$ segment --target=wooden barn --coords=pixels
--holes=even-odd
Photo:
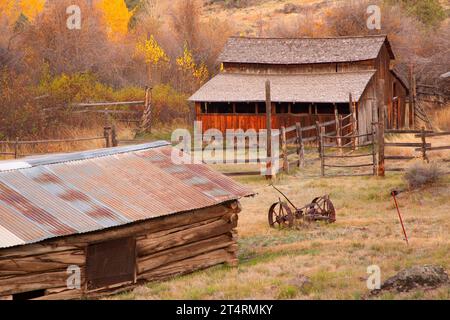
[[[70,299],[95,296],[120,291],[144,281],[158,280],[223,263],[234,265],[237,261],[236,229],[241,197],[250,196],[252,192],[204,165],[174,164],[171,160],[172,149],[166,141],[135,146],[111,148],[78,153],[53,155],[0,162],[0,299]]]
[[[334,119],[335,111],[343,115],[356,112],[359,134],[370,133],[372,122],[378,121],[378,101],[384,101],[385,109],[386,128],[403,128],[411,122],[406,102],[408,95],[406,82],[392,71],[394,54],[386,36],[362,36],[356,37],[322,38],[257,38],[233,37],[228,40],[219,58],[223,66],[222,72],[213,78],[192,95],[189,100],[195,102],[196,119],[203,122],[203,130],[214,128],[224,131],[226,129],[262,129],[266,128],[265,81],[271,80],[271,107],[272,127],[290,126],[298,122],[305,126]]]

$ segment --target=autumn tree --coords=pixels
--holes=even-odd
[[[107,32],[110,39],[117,41],[123,39],[123,37],[127,35],[130,20],[133,15],[133,10],[135,9],[129,10],[124,0],[99,0],[96,4],[97,7],[102,13],[105,24],[107,28]]]
[[[136,48],[136,54],[143,57],[147,67],[148,82],[151,86],[154,82],[153,74],[156,72],[161,72],[160,68],[165,64],[169,62],[169,59],[164,50],[158,43],[152,34],[148,39],[144,39],[137,43]]]

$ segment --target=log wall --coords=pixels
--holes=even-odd
[[[44,295],[36,299],[71,299],[100,296],[121,291],[145,281],[161,280],[176,275],[184,274],[218,264],[225,263],[232,265],[237,265],[237,247],[236,238],[237,214],[240,210],[240,205],[236,200],[217,206],[158,218],[107,230],[44,241],[40,243],[9,248],[0,250],[0,300],[13,299],[15,294],[39,290],[43,290]],[[88,245],[132,236],[136,241],[136,263],[135,280],[92,290],[87,289],[86,272],[86,253]],[[67,268],[72,265],[79,266],[81,271],[81,289],[68,289],[66,283],[69,275]]]

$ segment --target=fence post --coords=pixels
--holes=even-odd
[[[384,91],[384,79],[380,79],[378,86],[378,92],[377,97],[379,115],[378,122],[378,176],[385,177],[385,162],[384,145],[385,141],[384,132],[385,126],[384,97],[383,93]]]
[[[152,88],[147,86],[145,88],[144,110],[142,117],[140,129],[142,132],[146,132],[151,133],[152,129],[152,112],[151,107],[152,109],[151,102],[152,98],[151,97],[152,92]]]
[[[111,138],[110,140],[111,132],[110,117],[107,109],[105,109],[105,124],[104,129],[105,147],[107,148],[111,147]]]
[[[16,137],[14,145],[14,158],[17,159],[18,157],[18,153],[19,139],[20,138]]]
[[[319,137],[320,143],[320,149],[321,167],[321,173],[322,177],[325,176],[325,154],[324,143],[325,127],[321,127],[320,130],[320,139]]]
[[[284,126],[282,126],[281,129],[281,145],[283,156],[283,170],[285,173],[289,173],[289,167],[288,154],[286,136],[286,130]]]
[[[297,152],[299,160],[298,161],[298,167],[304,167],[305,163],[304,158],[304,147],[302,135],[301,123],[297,121],[296,125],[297,145]]]
[[[423,161],[427,161],[428,164],[429,162],[429,160],[426,153],[427,148],[426,143],[426,137],[425,128],[423,125],[421,128],[421,132],[422,150],[422,155]]]
[[[114,124],[112,124],[111,129],[111,139],[112,145],[113,147],[117,147],[118,145],[117,135],[116,130],[116,125]]]
[[[266,178],[271,180],[272,176],[272,151],[271,144],[272,140],[271,125],[272,127],[271,120],[271,94],[270,81],[266,80],[265,84],[266,102],[266,119],[267,141],[267,148],[266,171]]]
[[[336,107],[335,108],[335,113],[336,131],[337,140],[336,142],[339,148],[340,148],[340,152],[342,155],[342,137],[341,139],[342,134],[341,125],[342,119],[342,115],[340,116],[338,115],[338,111]]]
[[[320,158],[321,147],[320,142],[320,131],[321,131],[319,122],[317,120],[315,124],[316,126],[317,142],[317,146],[319,155]]]
[[[372,149],[373,167],[373,175],[376,176],[377,174],[377,168],[376,149],[376,123],[372,123]]]

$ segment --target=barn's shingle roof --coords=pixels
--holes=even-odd
[[[383,44],[386,42],[391,58],[395,58],[386,36],[381,36],[342,37],[334,38],[260,38],[230,37],[218,59],[221,62],[247,63],[266,64],[303,64],[320,63],[361,61],[375,59],[378,55]]]
[[[85,152],[24,159],[20,161],[0,161],[0,248],[38,242],[46,239],[100,230],[158,217],[212,206],[241,197],[251,195],[251,191],[219,173],[211,170],[205,165],[174,164],[171,159],[172,148],[165,142],[157,142],[138,146],[111,148]]]
[[[271,81],[271,99],[275,102],[306,102],[329,103],[343,103],[348,102],[350,92],[356,101],[358,101],[375,72],[376,71],[361,71],[359,72],[334,73],[312,74],[314,73],[303,74],[279,75],[236,74],[232,73],[223,73],[216,76],[199,89],[195,94],[190,97],[189,101],[214,102],[258,102],[265,101],[265,80]]]

